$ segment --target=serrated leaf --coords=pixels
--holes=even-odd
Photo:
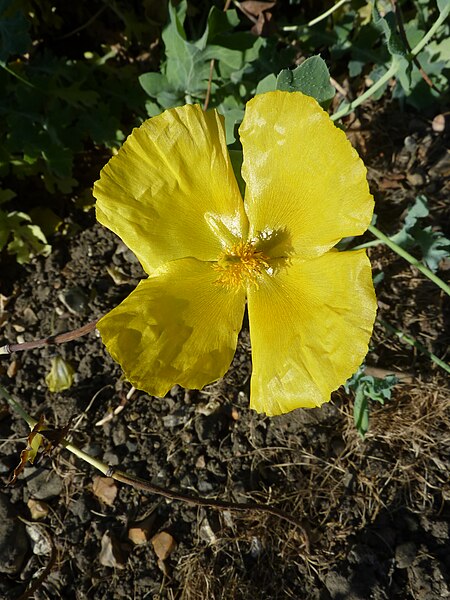
[[[299,66],[293,70],[285,69],[280,72],[277,78],[277,89],[283,91],[299,91],[316,99],[322,107],[327,108],[333,98],[335,93],[335,89],[330,83],[330,75],[325,62],[320,56],[312,56],[306,60]]]
[[[72,386],[75,372],[71,365],[60,356],[52,357],[51,369],[45,378],[46,384],[51,392],[60,392],[69,388]]]
[[[444,259],[450,256],[450,240],[438,232],[433,231],[431,227],[424,228],[426,229],[414,228],[411,232],[412,236],[421,249],[424,262],[431,271],[436,272],[439,268],[440,262]]]
[[[355,392],[354,411],[354,422],[360,436],[364,438],[369,428],[370,401],[375,401],[382,404],[391,398],[392,389],[398,381],[394,375],[388,375],[383,378],[374,377],[370,375],[366,375],[363,366],[346,382],[345,387],[347,393],[351,390]]]
[[[404,220],[404,224],[401,230],[390,239],[403,248],[407,249],[415,247],[419,247],[422,254],[422,258],[426,265],[434,272],[438,270],[441,261],[450,255],[450,240],[445,237],[441,232],[433,231],[431,227],[422,228],[419,222],[421,219],[427,217],[429,213],[427,197],[421,194],[416,199],[414,204],[410,207]]]
[[[16,259],[19,264],[23,264],[29,262],[33,256],[40,254],[48,257],[51,250],[42,231],[37,225],[31,224],[31,220],[29,216],[22,212],[14,211],[7,214],[0,210],[0,249],[4,247],[8,239],[12,238],[7,247],[8,252],[13,255],[16,255]]]

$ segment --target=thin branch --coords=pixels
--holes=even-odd
[[[319,15],[307,23],[302,25],[298,25],[286,26],[282,27],[282,31],[288,32],[289,31],[295,31],[304,28],[310,27],[316,24],[325,19],[344,4],[350,2],[350,0],[340,0],[329,9]]]
[[[391,2],[396,19],[399,32],[401,38],[403,43],[407,50],[411,53],[412,50],[408,40],[404,26],[403,17],[400,5],[398,4],[397,0],[391,0]],[[422,67],[417,57],[418,56],[412,56],[412,60],[415,65],[416,66],[425,82],[432,88],[436,89],[436,88]]]
[[[396,253],[403,258],[420,271],[447,294],[450,295],[450,287],[429,269],[405,250],[374,226],[369,224],[368,230],[376,237],[392,249]]]
[[[14,352],[23,351],[42,347],[50,345],[55,345],[74,340],[87,334],[94,330],[99,319],[96,320],[74,330],[40,339],[29,342],[14,344],[7,344],[0,348],[0,355],[8,355]]]
[[[382,319],[378,319],[381,324],[388,332],[396,335],[399,340],[417,349],[418,351],[427,356],[436,364],[443,369],[448,373],[450,373],[450,365],[446,363],[441,359],[431,352],[422,344],[414,338],[408,334],[396,328],[384,320]]]
[[[390,78],[395,76],[400,66],[401,62],[396,56],[394,56],[387,72],[364,93],[352,102],[344,105],[338,112],[330,117],[334,121],[342,118],[355,110],[355,108],[362,104],[387,82]],[[444,23],[450,12],[450,3],[448,3],[446,7],[441,11],[439,16],[435,22],[419,43],[411,50],[410,55],[412,59],[419,54],[421,50],[425,47],[434,35],[440,26]]]
[[[309,538],[302,521],[282,510],[269,505],[254,503],[238,503],[197,497],[153,484],[145,480],[116,469],[89,455],[64,438],[60,442],[62,446],[82,460],[88,463],[106,476],[131,486],[136,489],[152,493],[173,500],[181,501],[190,504],[212,508],[217,510],[246,511],[265,513],[284,520],[298,527],[303,537],[306,551],[309,552]],[[4,387],[0,385],[0,394],[17,413],[26,421],[31,429],[38,422],[26,412]]]

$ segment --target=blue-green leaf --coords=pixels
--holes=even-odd
[[[277,89],[283,91],[299,91],[316,99],[322,107],[327,108],[331,102],[335,94],[335,90],[330,81],[330,75],[325,62],[320,56],[313,56],[304,61],[302,64],[293,70],[285,69],[280,72],[277,78]]]

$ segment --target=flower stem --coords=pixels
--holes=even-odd
[[[176,500],[195,505],[208,507],[219,510],[249,511],[262,512],[272,515],[289,522],[299,528],[306,550],[309,548],[309,538],[302,521],[296,517],[282,510],[272,506],[255,503],[239,503],[209,499],[194,496],[159,486],[135,476],[111,467],[105,463],[94,458],[63,438],[59,443],[66,449],[79,458],[92,466],[106,476],[137,489],[162,496],[172,500]],[[0,394],[7,402],[27,423],[32,430],[37,421],[27,413],[2,385],[0,385]]]
[[[449,3],[442,9],[438,18],[434,24],[421,40],[411,51],[411,56],[417,56],[425,46],[426,46],[437,30],[445,21],[447,17],[450,13],[450,3]]]
[[[377,319],[381,324],[388,332],[396,335],[400,341],[406,342],[405,343],[414,347],[422,353],[426,355],[436,364],[450,374],[450,365],[446,363],[441,359],[427,349],[426,347],[411,336],[396,328],[387,322],[382,319]]]
[[[334,121],[339,119],[350,113],[369,98],[392,77],[395,76],[401,64],[401,62],[398,57],[394,55],[390,66],[386,73],[360,96],[354,100],[354,101],[343,106],[338,112],[330,117]],[[437,19],[425,36],[421,40],[410,52],[410,57],[412,58],[416,57],[427,44],[434,35],[439,27],[443,24],[450,12],[450,3],[448,3],[442,11]]]
[[[339,111],[331,115],[331,120],[335,121],[349,114],[368,99],[392,77],[396,74],[399,65],[399,61],[395,56],[389,68],[383,76],[370,87],[366,91],[353,101],[344,105]]]
[[[373,235],[384,243],[400,256],[403,258],[420,271],[447,294],[450,296],[450,287],[429,269],[419,261],[384,234],[373,225],[369,225],[368,229]]]
[[[338,2],[326,11],[322,13],[310,21],[306,24],[302,25],[298,25],[286,26],[282,27],[282,31],[287,32],[292,31],[296,31],[299,29],[305,28],[313,26],[321,21],[325,19],[344,4],[351,0],[339,0]]]

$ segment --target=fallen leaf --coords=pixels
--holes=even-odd
[[[101,540],[101,549],[99,557],[99,561],[101,565],[114,568],[121,569],[125,568],[126,557],[121,546],[116,538],[108,532],[105,532]]]
[[[266,11],[275,6],[276,2],[265,2],[257,0],[245,0],[239,4],[244,13],[251,15],[255,17],[259,17],[264,11]]]
[[[98,476],[94,476],[93,481],[93,492],[96,497],[104,503],[110,506],[113,506],[118,490],[117,486],[113,478],[104,477]]]
[[[27,503],[30,513],[32,520],[38,520],[44,518],[48,515],[49,511],[49,507],[45,502],[31,498],[30,498]]]
[[[153,527],[155,520],[156,513],[151,513],[149,516],[141,521],[134,523],[132,527],[129,528],[128,532],[128,536],[131,541],[136,545],[140,545],[144,544],[148,541],[150,537],[150,533]]]
[[[43,444],[43,436],[38,432],[44,428],[44,418],[42,414],[40,418],[33,428],[29,435],[28,435],[26,448],[20,453],[20,461],[8,482],[8,485],[14,485],[18,477],[25,467],[26,463],[29,462],[33,464],[40,446]]]
[[[20,367],[20,361],[16,359],[14,359],[9,365],[7,371],[7,376],[10,378],[14,378],[16,375]]]
[[[142,545],[146,543],[148,541],[147,532],[143,529],[139,527],[131,527],[128,531],[128,538],[136,545]]]
[[[166,560],[171,553],[176,549],[176,542],[172,535],[167,532],[163,532],[157,533],[151,540],[155,553],[160,561]]]
[[[52,360],[51,365],[51,369],[45,378],[46,384],[51,392],[60,392],[69,388],[72,386],[75,371],[69,363],[64,360],[61,356],[55,356]]]

